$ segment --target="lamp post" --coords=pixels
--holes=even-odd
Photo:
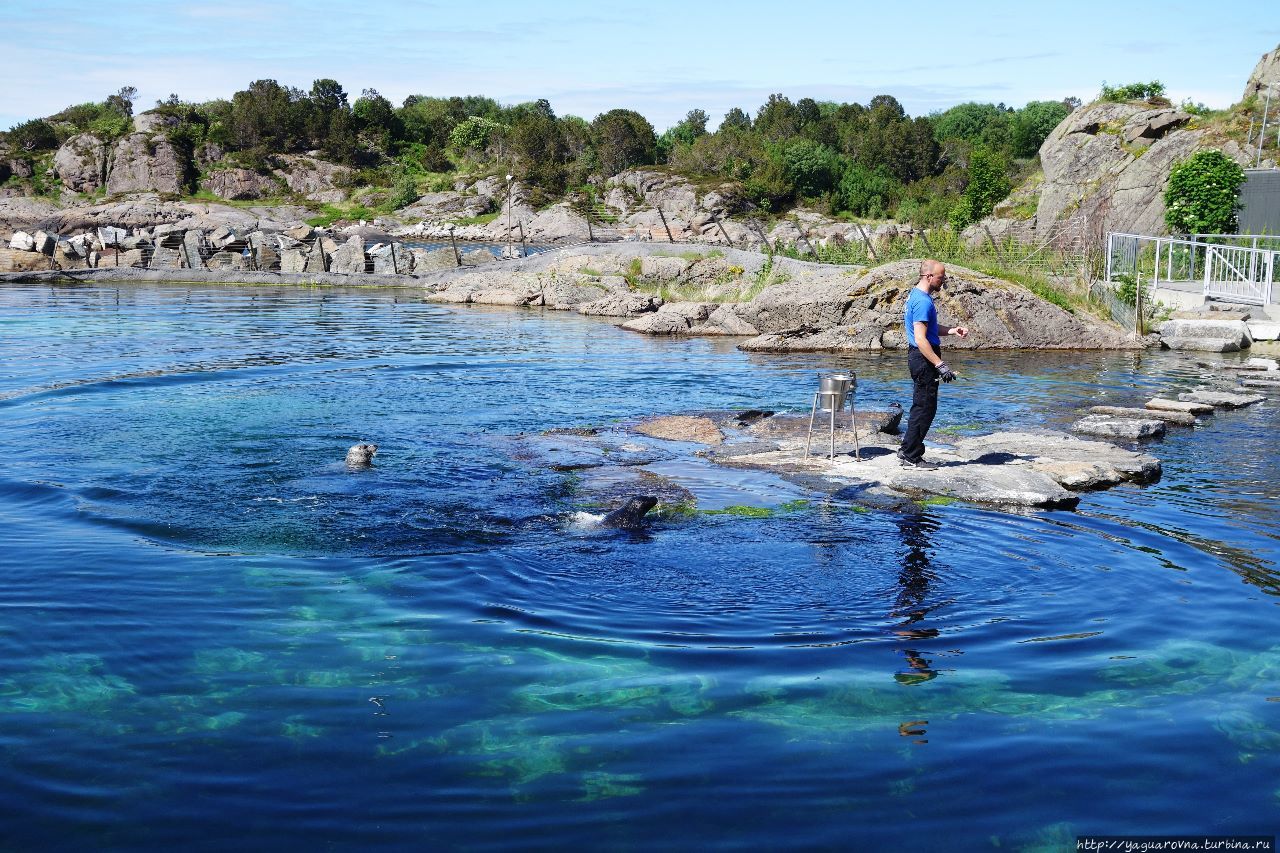
[[[507,207],[507,251],[506,256],[511,257],[514,253],[511,240],[511,215],[512,201],[513,175],[508,172],[506,179],[508,192]]]

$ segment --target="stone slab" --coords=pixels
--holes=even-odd
[[[1273,341],[1280,340],[1280,323],[1274,322],[1249,321],[1248,328],[1252,338],[1256,341]]]
[[[1201,403],[1223,408],[1239,408],[1264,401],[1266,397],[1256,394],[1240,394],[1199,390],[1179,394],[1179,399],[1186,402]]]
[[[1237,348],[1247,347],[1250,339],[1248,328],[1243,320],[1172,319],[1161,324],[1159,331],[1162,339],[1175,339],[1226,340],[1235,343]]]
[[[1127,481],[1150,482],[1159,478],[1162,470],[1160,461],[1153,456],[1125,449],[1109,442],[1086,439],[1057,431],[1037,431],[1033,432],[1007,432],[960,439],[954,445],[954,452],[965,458],[1004,464],[1025,465],[1050,476],[1067,489],[1095,489]]]
[[[1138,419],[1127,417],[1117,417],[1101,414],[1091,414],[1072,424],[1072,431],[1101,437],[1125,440],[1140,440],[1161,437],[1165,434],[1165,423],[1157,419]]]
[[[1093,406],[1089,411],[1094,414],[1107,415],[1115,417],[1130,418],[1147,420],[1151,419],[1163,421],[1167,424],[1172,424],[1182,426],[1193,426],[1198,422],[1195,416],[1186,412],[1168,411],[1152,409],[1105,406]]]
[[[1241,378],[1239,384],[1244,387],[1266,392],[1280,391],[1280,381],[1257,379],[1247,379]]]
[[[1154,398],[1145,404],[1145,408],[1156,410],[1184,412],[1194,414],[1208,414],[1214,411],[1214,406],[1206,403],[1172,400],[1165,398]]]

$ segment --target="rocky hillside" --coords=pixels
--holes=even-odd
[[[1215,147],[1243,166],[1254,166],[1254,151],[1245,151],[1232,135],[1229,116],[1223,119],[1203,118],[1164,104],[1098,102],[1083,106],[1071,114],[1046,139],[1039,150],[1042,172],[1018,189],[990,217],[967,231],[969,240],[984,240],[988,229],[997,239],[1006,235],[1025,242],[1041,242],[1056,232],[1082,226],[1092,235],[1113,231],[1146,234],[1164,234],[1164,194],[1172,167],[1201,149]],[[1268,84],[1280,84],[1280,47],[1262,56],[1245,86],[1242,100],[1254,97]],[[1271,168],[1277,164],[1264,157],[1260,167]]]

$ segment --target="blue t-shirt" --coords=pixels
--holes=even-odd
[[[907,342],[910,348],[916,348],[914,322],[925,322],[927,327],[926,332],[926,338],[936,351],[940,346],[940,339],[936,308],[931,297],[917,287],[912,287],[907,300],[904,319]]]

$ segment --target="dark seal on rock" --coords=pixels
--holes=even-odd
[[[651,496],[631,497],[622,507],[607,514],[601,521],[601,526],[629,530],[641,529],[644,524],[644,517],[658,502],[656,498]]]
[[[879,432],[887,434],[897,434],[900,430],[900,424],[903,414],[903,409],[900,403],[894,402],[889,405],[889,412],[890,416],[889,420],[879,427]]]
[[[370,466],[373,458],[378,449],[378,444],[360,443],[351,447],[347,452],[345,461],[348,467],[353,468],[366,468]]]

